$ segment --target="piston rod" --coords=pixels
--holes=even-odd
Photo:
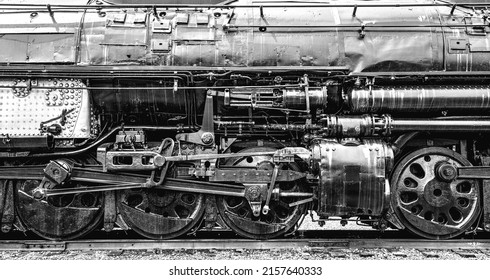
[[[418,119],[414,118],[406,119],[394,119],[389,115],[377,116],[379,115],[365,115],[347,116],[327,115],[319,121],[323,127],[321,131],[324,137],[359,137],[382,136],[387,136],[397,132],[409,132],[416,131],[421,132],[425,131],[453,133],[460,132],[465,132],[469,133],[476,132],[490,132],[490,118],[481,118],[471,117],[455,119],[445,118],[430,118]]]
[[[490,132],[490,119],[464,119],[460,120],[418,119],[400,119],[398,120],[393,120],[391,129],[393,132],[406,131],[433,131],[456,132]]]

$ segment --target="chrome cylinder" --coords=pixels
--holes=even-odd
[[[245,87],[232,89],[224,93],[224,104],[234,107],[271,107],[277,109],[287,109],[306,110],[308,106],[312,109],[321,108],[326,108],[328,93],[327,87],[315,87],[307,89],[298,87],[299,88],[259,88]],[[309,100],[309,104],[307,103],[307,99]]]
[[[321,88],[310,88],[307,92],[303,89],[297,89],[289,88],[283,91],[283,97],[284,107],[292,109],[306,109],[306,97],[308,94],[310,108],[325,108],[327,105],[327,96],[328,96],[326,86]]]
[[[397,119],[392,121],[391,126],[391,130],[394,132],[418,131],[451,132],[490,132],[490,119],[473,119],[469,118],[467,119]]]
[[[482,112],[490,109],[490,86],[395,86],[375,88],[352,89],[347,93],[348,104],[352,112],[357,113],[368,113],[423,112],[457,111],[472,112]]]
[[[346,116],[326,115],[321,121],[322,129],[321,129],[323,137],[360,137],[383,136],[388,136],[395,132],[409,132],[416,131],[439,132],[455,133],[456,132],[465,132],[469,133],[476,132],[490,132],[490,118],[480,118],[470,117],[458,119],[446,118],[405,119],[392,118],[388,115],[378,116],[364,114],[366,115]]]

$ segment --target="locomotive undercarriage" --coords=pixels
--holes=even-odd
[[[320,224],[329,219],[352,220],[382,230],[388,227],[407,229],[420,236],[436,239],[450,238],[482,228],[490,231],[490,215],[487,186],[490,179],[488,136],[490,119],[482,116],[487,109],[488,89],[482,84],[478,87],[454,75],[427,76],[414,74],[407,83],[406,72],[399,80],[393,72],[389,77],[349,74],[342,68],[319,68],[301,72],[287,67],[280,69],[209,69],[191,72],[182,70],[154,72],[151,78],[146,73],[105,72],[106,76],[92,77],[80,72],[52,73],[33,70],[28,78],[21,73],[3,80],[6,88],[16,82],[11,94],[18,99],[44,100],[53,113],[45,120],[28,125],[31,135],[17,135],[17,125],[10,125],[11,133],[1,136],[0,211],[3,233],[12,230],[31,230],[43,238],[59,240],[78,238],[95,229],[131,229],[148,238],[167,239],[201,230],[229,229],[244,237],[262,239],[278,237],[295,231],[308,211],[317,212]],[[470,103],[457,103],[463,92],[471,93]],[[419,104],[415,101],[421,96],[431,96],[431,102]],[[82,92],[79,99],[70,96],[71,90]],[[411,116],[409,108],[422,113],[418,117]],[[467,116],[468,111],[480,117]],[[115,96],[116,102],[107,102]]]

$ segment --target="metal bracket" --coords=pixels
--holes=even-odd
[[[206,196],[205,201],[205,210],[204,217],[205,227],[207,230],[211,230],[216,224],[218,220],[219,215],[218,214],[218,210],[216,204],[216,200],[215,196]]]
[[[268,170],[242,169],[215,169],[214,176],[210,177],[208,181],[223,182],[248,183],[267,183],[271,181],[272,176],[272,172]],[[306,173],[290,170],[279,170],[276,181],[285,182],[289,182],[298,180],[306,177]]]
[[[123,171],[150,170],[154,170],[163,166],[164,160],[163,156],[156,152],[150,151],[110,151],[106,153],[105,167],[104,165],[105,170],[112,171]],[[118,158],[131,158],[131,162],[126,163],[120,163],[116,164]]]
[[[485,231],[489,232],[490,230],[490,180],[483,180],[483,227]]]
[[[270,201],[273,189],[274,189],[276,181],[279,171],[279,166],[280,165],[276,164],[273,171],[271,181],[267,191],[266,201],[264,206],[262,209],[262,213],[263,215],[267,215],[270,209],[269,206]]]
[[[113,230],[115,224],[117,219],[116,197],[115,192],[116,191],[106,191],[104,195],[105,199],[104,204],[104,231],[109,231]]]
[[[245,190],[244,195],[248,202],[252,210],[252,212],[255,217],[259,217],[261,213],[262,202],[262,198],[266,195],[266,189],[267,185],[265,184],[247,184]]]
[[[356,15],[358,7],[359,6],[355,5],[353,10],[352,17],[356,17]]]
[[[56,186],[61,184],[69,178],[71,173],[72,167],[68,162],[61,160],[56,161],[50,161],[50,162],[43,171],[44,172],[44,176],[40,184],[37,188],[33,190],[33,197],[37,199],[41,199],[45,197],[46,190],[54,188]]]
[[[359,31],[359,38],[362,39],[364,38],[366,34],[365,30],[365,26],[366,27],[364,23],[363,24],[362,22],[361,27]]]
[[[2,180],[0,183],[0,218],[1,232],[8,233],[13,227],[15,220],[14,200],[13,189],[14,188],[12,180]]]
[[[159,170],[152,171],[151,176],[147,181],[145,185],[145,187],[152,187],[157,185],[161,185],[164,181],[165,180],[167,171],[168,171],[169,164],[168,160],[163,163],[163,167],[160,172],[159,180],[155,182],[157,171]],[[170,145],[166,148],[165,152],[166,150],[165,156],[171,156],[173,152],[175,146],[175,142],[171,138],[167,138],[163,140],[161,145],[158,151],[159,154],[161,154],[166,145]]]
[[[176,141],[183,141],[197,144],[201,145],[210,146],[215,143],[214,125],[213,118],[214,113],[213,104],[213,97],[209,91],[206,98],[204,111],[202,124],[201,128],[198,132],[190,133],[186,133],[176,134]]]
[[[311,155],[311,151],[305,148],[299,147],[286,147],[275,152],[273,156],[273,162],[276,163],[291,163],[295,161],[296,156],[307,162],[310,159]]]

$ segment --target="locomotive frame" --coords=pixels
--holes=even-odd
[[[490,40],[487,4],[422,1],[395,3],[390,1],[335,3],[263,3],[259,1],[239,1],[224,5],[148,4],[114,4],[94,0],[85,5],[0,4],[0,45],[4,51],[0,56],[0,213],[2,231],[31,230],[42,237],[55,240],[78,238],[103,224],[104,230],[131,229],[148,238],[169,239],[200,229],[209,230],[228,228],[246,238],[269,239],[293,232],[309,209],[319,214],[319,224],[336,216],[343,222],[352,219],[382,231],[389,227],[405,229],[425,238],[448,239],[480,228],[490,232],[490,154],[488,145],[490,96]]]

